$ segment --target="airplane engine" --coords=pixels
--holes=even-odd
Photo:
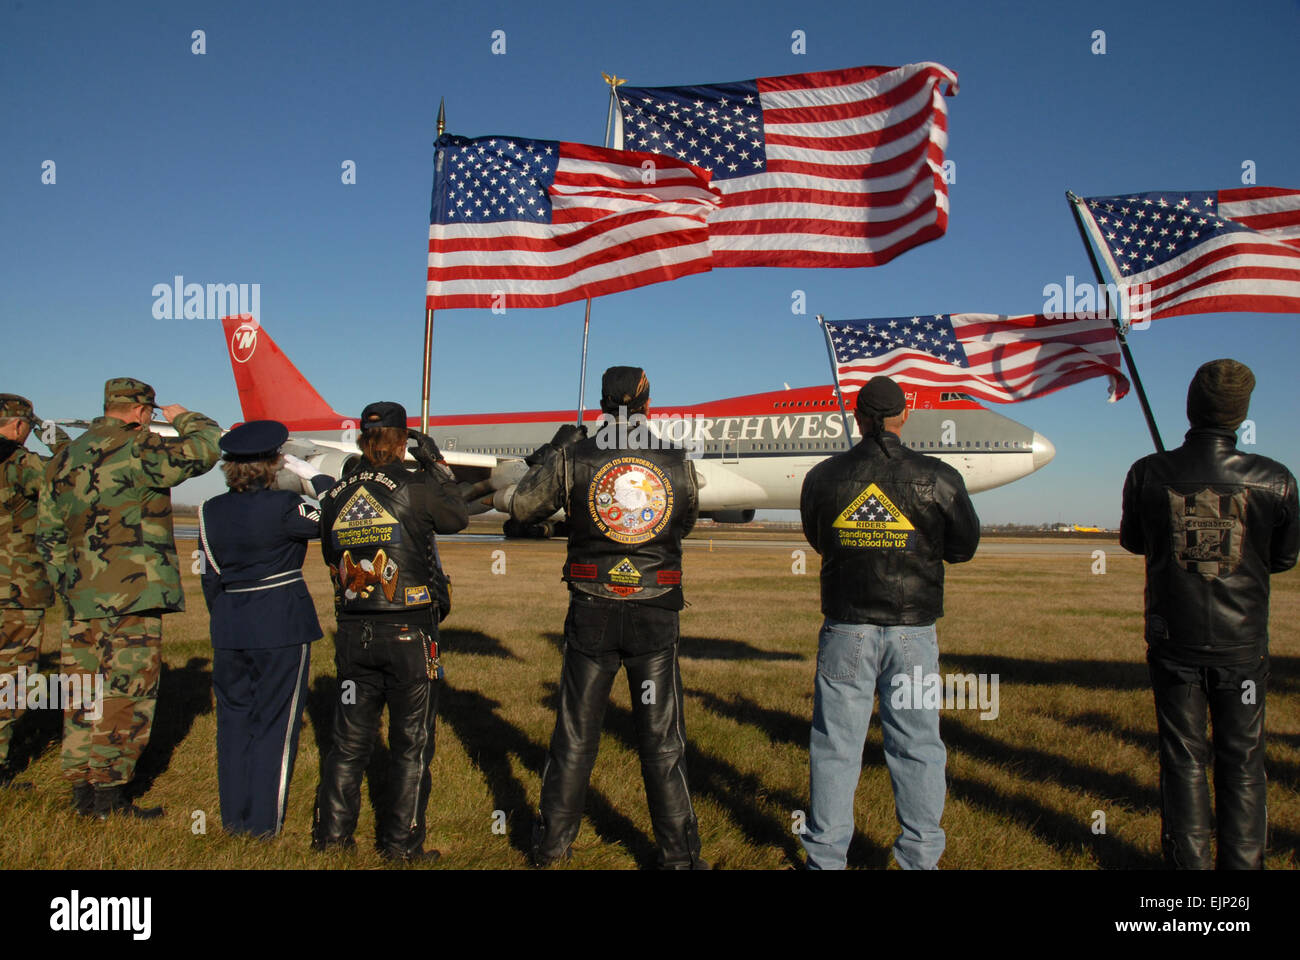
[[[754,521],[756,509],[743,509],[741,510],[728,510],[705,512],[700,513],[701,518],[711,519],[716,523],[740,524]]]
[[[285,450],[301,457],[320,473],[325,474],[337,480],[361,457],[359,453],[333,449],[315,447],[307,457],[290,449],[286,443]],[[287,469],[281,469],[277,475],[275,485],[277,489],[287,490],[314,498],[316,494],[308,481],[299,477]]]

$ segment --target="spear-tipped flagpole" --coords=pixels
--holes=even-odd
[[[425,331],[424,340],[421,409],[421,431],[427,434],[429,422],[429,405],[431,374],[431,356],[434,310],[426,306]],[[435,161],[434,178],[435,190],[442,172],[443,155],[435,140]],[[441,98],[436,124],[438,138],[442,135],[445,129],[445,98]]]
[[[580,383],[576,424],[581,425],[583,420],[585,401],[585,388],[587,364],[589,331],[592,298],[588,297],[585,304],[580,373]],[[625,78],[619,78],[602,72],[602,76],[609,87],[610,100],[607,115],[604,146],[609,147],[616,101],[616,88],[626,82]]]
[[[815,316],[824,333],[834,383],[835,391],[843,421],[844,433],[848,447],[852,449],[853,443],[849,419],[843,398],[839,380],[838,369],[829,330],[824,320],[824,316],[819,314]]]
[[[1088,253],[1100,294],[1099,306],[1112,321],[1125,363],[1138,398],[1157,452],[1164,452],[1164,446],[1147,397],[1127,342],[1126,329],[1116,308],[1113,317],[1110,310],[1108,290],[1095,247],[1100,245],[1089,241],[1095,235],[1085,222],[1085,216],[1095,229],[1095,224],[1084,210],[1082,198],[1067,189],[1066,196],[1082,241]],[[1113,283],[1118,291],[1120,286],[1108,257]]]

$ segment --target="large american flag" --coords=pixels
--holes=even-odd
[[[447,135],[439,139],[430,219],[427,308],[546,307],[710,270],[707,219],[720,202],[718,192],[709,187],[709,175],[673,158],[569,143],[500,136],[471,139]]]
[[[1127,319],[1142,320],[1196,313],[1243,311],[1289,313],[1300,312],[1300,191],[1273,187],[1250,187],[1215,191],[1162,192],[1086,198],[1081,209],[1085,223],[1117,282],[1140,287],[1142,304]]]
[[[884,375],[906,383],[963,393],[992,402],[1013,402],[1043,395],[1080,381],[1100,376],[1111,378],[1110,399],[1119,400],[1130,387],[1120,368],[1121,354],[1113,326],[1105,319],[1050,318],[1042,315],[1008,316],[989,314],[953,314],[826,322],[825,327],[834,356],[837,379],[845,396],[855,392],[872,377]]]
[[[618,146],[678,157],[711,172],[714,184],[724,193],[724,206],[709,222],[715,266],[856,267],[880,265],[915,246],[944,235],[948,220],[948,198],[942,170],[947,140],[947,110],[941,85],[956,93],[957,75],[939,64],[926,62],[897,67],[863,67],[700,86],[619,88]]]

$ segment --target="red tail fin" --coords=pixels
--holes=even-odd
[[[244,420],[276,419],[293,429],[295,422],[328,420],[338,423],[341,418],[319,394],[251,315],[226,316],[222,322]]]

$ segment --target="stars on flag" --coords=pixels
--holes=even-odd
[[[558,160],[558,152],[554,143],[509,137],[500,137],[469,142],[455,137],[445,150],[443,160],[447,167],[445,195],[440,223],[481,223],[511,220],[545,223],[550,221],[552,208],[548,190],[554,181]]]
[[[945,315],[917,315],[911,317],[860,323],[825,324],[832,342],[837,364],[849,363],[856,358],[876,357],[899,349],[919,351],[944,360],[958,367],[966,367],[966,355],[958,341],[950,319]]]
[[[1089,198],[1086,202],[1101,231],[1122,275],[1126,277],[1151,269],[1179,256],[1217,234],[1245,230],[1243,226],[1217,214],[1217,196],[1211,192],[1180,193],[1154,193],[1116,197]]]
[[[710,172],[715,181],[762,172],[767,168],[762,114],[756,85],[751,82],[711,86],[707,97],[700,96],[698,88],[654,88],[652,94],[647,90],[628,90],[619,99],[624,122],[624,149],[674,155]]]

